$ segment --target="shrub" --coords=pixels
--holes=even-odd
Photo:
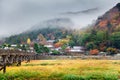
[[[92,49],[94,50],[90,50],[90,54],[93,55],[98,55],[99,51],[98,49]]]
[[[118,50],[115,48],[109,47],[108,49],[107,47],[107,52],[111,55],[117,54]]]
[[[52,53],[52,55],[59,55],[61,53],[59,51],[55,50],[53,50]]]

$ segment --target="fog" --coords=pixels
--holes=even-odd
[[[67,18],[71,19],[72,22],[73,20],[74,26],[76,28],[87,26],[87,25],[92,23],[94,19],[95,21],[99,15],[100,16],[103,14],[118,3],[120,1],[118,0],[0,0],[0,37],[4,37],[9,36],[11,35],[20,33],[29,29],[33,26],[41,22],[52,19],[57,18]]]

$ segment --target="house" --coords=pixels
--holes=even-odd
[[[44,46],[50,49],[50,50],[54,50],[54,41],[56,40],[47,40]]]
[[[66,54],[68,55],[77,56],[84,55],[85,51],[85,48],[81,46],[73,46],[73,48],[69,48],[69,50],[67,47]]]
[[[61,47],[57,47],[59,48],[55,48],[55,50],[60,51],[61,51]]]
[[[34,52],[34,48],[32,47],[28,47],[30,48],[30,52]]]
[[[44,47],[46,47],[50,49],[50,50],[54,50],[54,46],[50,44],[46,45],[48,44],[44,45]]]
[[[18,46],[16,44],[12,44],[12,45],[10,46],[14,48]]]
[[[53,45],[55,41],[56,40],[48,40],[47,42],[46,40],[47,44],[52,44]]]

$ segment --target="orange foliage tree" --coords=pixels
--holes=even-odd
[[[94,50],[90,50],[90,54],[93,55],[98,55],[99,51],[98,49],[92,49]]]
[[[54,44],[54,47],[57,48],[62,46],[64,44],[62,43],[58,42]]]

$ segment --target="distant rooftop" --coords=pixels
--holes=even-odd
[[[56,40],[49,40],[46,42],[52,43]]]

